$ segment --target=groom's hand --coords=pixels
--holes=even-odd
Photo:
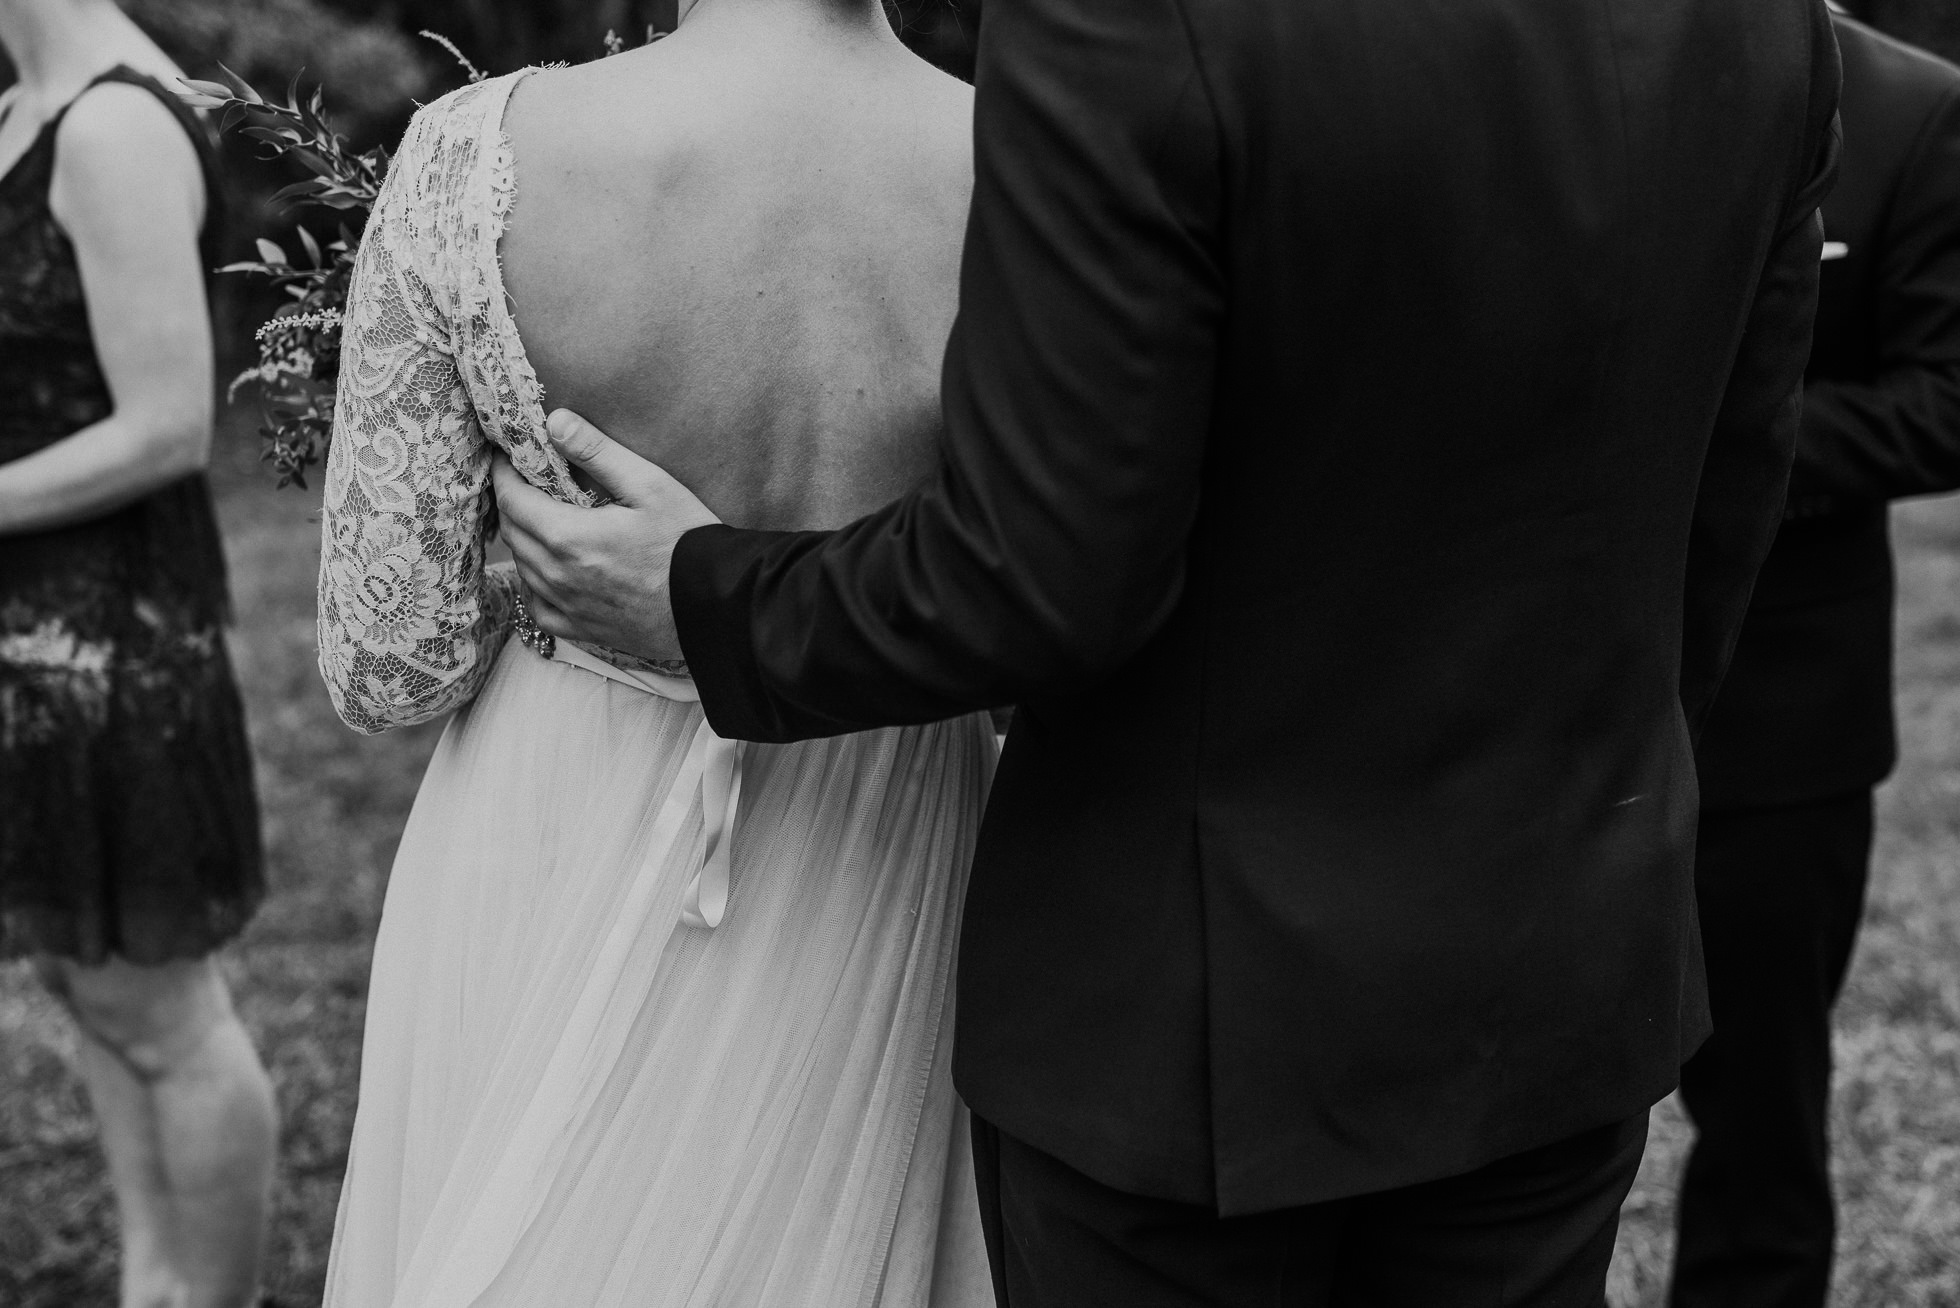
[[[570,464],[615,501],[592,509],[560,503],[526,483],[500,454],[494,461],[493,474],[504,538],[512,550],[535,622],[551,635],[599,644],[650,659],[670,660],[682,657],[667,588],[675,542],[688,530],[720,521],[689,491],[658,466],[639,457],[569,410],[552,412],[546,425],[551,439]]]

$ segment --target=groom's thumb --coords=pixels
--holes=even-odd
[[[636,491],[650,465],[629,450],[615,442],[593,424],[569,410],[560,408],[552,412],[547,419],[547,432],[553,443],[573,467],[583,472],[613,500],[630,504],[636,501]]]

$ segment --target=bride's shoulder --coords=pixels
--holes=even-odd
[[[454,290],[482,280],[483,265],[494,258],[494,243],[511,204],[511,154],[499,128],[499,113],[523,73],[471,83],[417,110],[395,149],[363,243],[384,251],[413,270],[430,287]]]
[[[974,87],[969,83],[941,69],[922,58],[917,58],[908,65],[922,97],[944,113],[971,113],[974,99]]]
[[[474,154],[486,141],[495,142],[502,109],[518,82],[534,70],[528,69],[498,77],[487,78],[467,84],[418,109],[411,119],[396,152],[396,163],[409,163],[424,168],[444,160],[446,156]]]
[[[923,116],[940,132],[951,136],[963,144],[970,144],[975,89],[971,85],[936,68],[928,66],[920,79],[920,100],[924,108]]]
[[[442,224],[449,211],[475,207],[469,202],[479,186],[497,189],[496,168],[479,168],[484,162],[494,164],[507,152],[499,127],[502,107],[524,72],[472,82],[420,108],[411,119],[391,158],[381,210],[415,215],[416,225]]]

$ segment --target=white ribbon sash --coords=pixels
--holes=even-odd
[[[728,903],[732,833],[739,800],[743,743],[718,738],[703,717],[673,785],[653,823],[641,874],[629,881],[607,935],[592,952],[588,974],[560,1028],[538,1082],[516,1123],[508,1128],[497,1166],[474,1193],[452,1197],[445,1191],[438,1205],[460,1200],[453,1242],[417,1253],[403,1277],[395,1308],[468,1308],[490,1286],[546,1199],[548,1178],[569,1145],[571,1124],[580,1121],[605,1083],[605,1071],[621,1058],[631,1024],[605,1020],[653,903],[661,866],[680,838],[695,795],[702,797],[706,846],[703,866],[696,871],[683,896],[682,919],[687,926],[712,929],[721,923]],[[551,659],[653,695],[683,703],[699,703],[699,692],[689,678],[617,668],[560,639]]]
[[[656,832],[675,832],[697,792],[701,796],[706,844],[703,863],[691,879],[683,895],[682,918],[687,925],[707,929],[718,927],[725,913],[729,894],[732,839],[741,791],[743,742],[726,740],[715,734],[704,715],[681,767],[681,772],[653,826]],[[677,703],[698,703],[701,695],[691,678],[615,667],[566,640],[557,640],[552,659]],[[655,840],[647,853],[651,861],[665,858],[667,841]]]

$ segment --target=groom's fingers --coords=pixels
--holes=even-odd
[[[502,457],[493,457],[491,472],[502,516],[503,534],[526,588],[540,602],[532,614],[544,631],[662,658],[676,657],[678,647],[665,590],[672,551],[679,536],[691,528],[716,522],[716,516],[669,474],[596,434],[572,446],[578,463],[621,502],[589,509],[562,503],[526,483]]]
[[[500,451],[493,457],[492,475],[500,517],[500,533],[519,566],[534,586],[541,575],[556,583],[565,554],[565,546],[577,538],[583,516],[593,511],[566,505],[527,483]]]
[[[526,606],[534,623],[543,631],[560,638],[575,638],[576,634],[572,624],[561,610],[548,598],[527,582],[524,587]]]
[[[560,408],[552,412],[547,419],[547,433],[554,444],[574,468],[582,471],[614,501],[631,506],[642,502],[642,493],[655,466],[613,440],[588,421],[569,410]]]
[[[499,511],[501,536],[511,553],[527,591],[551,597],[557,576],[558,558],[551,544],[550,525],[567,508],[526,483],[500,452],[493,456],[492,475]]]
[[[575,619],[566,611],[564,598],[543,571],[531,564],[513,543],[518,576],[526,607],[537,626],[551,635],[562,638],[575,638],[584,635]]]
[[[500,450],[492,458],[492,479],[500,516],[508,535],[514,530],[535,542],[550,538],[549,521],[566,509],[550,496],[527,483]]]

